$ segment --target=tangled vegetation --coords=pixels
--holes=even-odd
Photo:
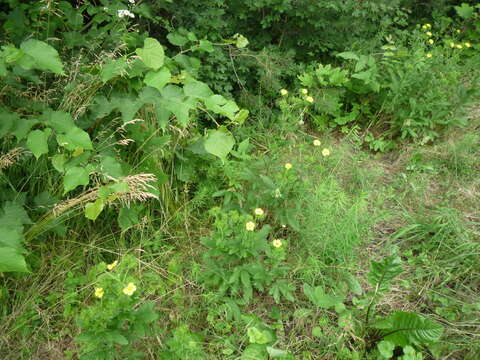
[[[75,359],[86,360],[153,359],[175,360],[352,359],[404,360],[480,358],[480,206],[480,114],[478,105],[480,70],[480,6],[477,1],[431,0],[261,0],[186,0],[43,0],[34,2],[7,0],[0,3],[0,347],[2,359]]]

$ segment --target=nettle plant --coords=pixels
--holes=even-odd
[[[285,254],[286,240],[278,239],[269,239],[270,226],[266,223],[262,226],[264,215],[263,209],[259,208],[254,211],[254,216],[247,214],[241,214],[236,211],[226,211],[217,207],[210,210],[210,214],[215,217],[214,230],[211,235],[202,239],[202,244],[208,248],[203,257],[205,268],[202,279],[205,284],[218,289],[220,296],[229,295],[235,298],[243,296],[243,303],[251,302],[255,290],[262,292],[268,292],[274,299],[278,304],[282,297],[293,302],[294,286],[288,283],[285,278],[289,270],[285,263]]]
[[[117,260],[110,264],[101,263],[89,270],[86,276],[78,277],[75,282],[68,278],[67,285],[75,293],[81,288],[86,289],[80,292],[86,296],[82,306],[78,304],[82,300],[76,295],[77,305],[69,307],[69,316],[74,316],[81,333],[75,339],[80,347],[79,352],[81,360],[143,359],[145,354],[135,349],[135,343],[151,334],[153,325],[159,316],[155,310],[155,302],[142,301],[142,284],[135,275],[135,269],[139,266],[136,258],[126,254],[120,261]],[[68,297],[71,293],[67,291],[65,304],[73,303]]]
[[[56,49],[46,42],[34,39],[24,40],[18,47],[11,44],[2,46],[0,54],[0,77],[3,81],[0,109],[0,137],[4,142],[4,153],[1,157],[4,194],[1,201],[17,199],[13,211],[6,202],[4,206],[1,230],[9,232],[8,239],[1,241],[0,271],[29,271],[24,258],[24,226],[30,223],[25,217],[15,218],[8,214],[31,201],[39,193],[32,179],[40,180],[46,171],[55,175],[62,187],[53,186],[42,195],[52,210],[40,215],[39,220],[27,232],[26,243],[49,229],[65,235],[65,228],[58,223],[59,215],[83,208],[86,219],[95,220],[108,205],[159,198],[165,201],[174,184],[167,184],[168,178],[163,170],[176,171],[164,164],[185,161],[184,153],[203,154],[211,161],[219,159],[224,162],[236,142],[228,127],[242,124],[248,115],[248,111],[239,109],[235,102],[215,93],[205,84],[196,80],[188,71],[191,62],[199,65],[195,58],[181,54],[171,57],[166,56],[164,48],[156,39],[146,37],[140,46],[130,52],[126,50],[117,57],[109,57],[106,62],[70,67],[74,73],[67,73]],[[26,165],[33,167],[34,174],[16,187],[8,174],[13,165],[19,161],[26,148],[34,157]],[[216,128],[200,131],[197,120],[201,114],[211,120]],[[200,41],[191,46],[208,48],[213,45]],[[19,189],[28,189],[26,199],[18,196]],[[223,125],[218,124],[217,118],[227,118]],[[131,224],[119,221],[123,229]]]
[[[416,313],[401,311],[396,311],[387,316],[383,316],[374,310],[382,298],[390,290],[392,281],[402,272],[402,261],[395,253],[378,262],[372,261],[370,270],[367,276],[368,282],[371,287],[365,294],[359,283],[353,277],[348,280],[349,289],[354,295],[349,306],[347,299],[347,291],[339,289],[336,293],[327,293],[322,286],[312,286],[305,284],[303,290],[307,298],[315,305],[323,309],[334,309],[338,317],[338,324],[348,332],[355,336],[361,336],[364,341],[364,352],[374,352],[379,359],[393,359],[394,354],[403,353],[402,360],[415,360],[423,358],[421,354],[422,347],[432,345],[439,341],[443,333],[443,326]]]

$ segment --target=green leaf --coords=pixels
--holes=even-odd
[[[270,358],[274,359],[276,358],[280,358],[288,355],[288,352],[283,350],[267,346],[267,352],[270,357]]]
[[[65,133],[75,127],[73,120],[70,114],[64,111],[54,111],[51,109],[46,109],[43,113],[39,120],[43,122],[48,126],[53,128],[57,133]]]
[[[401,259],[397,255],[392,255],[385,258],[380,262],[371,261],[371,269],[367,276],[369,283],[380,291],[384,291],[388,290],[391,281],[403,271]]]
[[[136,319],[138,321],[145,324],[150,323],[156,321],[159,317],[158,313],[155,310],[155,302],[151,301],[148,301],[141,305],[135,313]]]
[[[249,344],[245,349],[242,354],[240,358],[240,360],[267,360],[268,358],[268,354],[266,350],[266,346],[265,345],[255,344]]]
[[[163,89],[165,85],[169,83],[171,79],[171,74],[168,68],[164,67],[157,71],[150,70],[146,75],[144,79],[144,83],[147,85],[157,89],[159,91]]]
[[[242,35],[237,33],[233,37],[235,40],[236,41],[235,44],[237,48],[245,48],[249,43],[248,39]]]
[[[144,42],[144,48],[136,48],[136,53],[147,67],[157,70],[163,66],[164,62],[164,51],[162,46],[156,39],[152,38],[146,38]]]
[[[83,167],[72,167],[66,171],[64,178],[64,194],[74,189],[79,186],[84,186],[88,185],[89,181],[89,173],[87,169]]]
[[[212,90],[208,87],[208,85],[202,82],[197,81],[186,84],[184,87],[184,91],[185,95],[190,96],[195,98],[204,99],[208,98],[213,95],[213,94]]]
[[[68,151],[73,151],[77,149],[89,150],[93,150],[93,146],[88,133],[77,127],[71,129],[65,134],[57,134],[56,138],[59,146],[65,147]]]
[[[184,46],[189,40],[185,37],[181,35],[178,33],[169,33],[167,36],[167,38],[171,44],[175,45],[176,46]]]
[[[261,330],[256,327],[249,327],[247,331],[248,339],[249,337],[249,342],[255,344],[266,344],[272,341],[273,340],[271,335],[269,331],[267,330]]]
[[[0,272],[29,272],[27,265],[23,256],[18,252],[14,249],[9,247],[0,247]]]
[[[19,122],[20,121],[20,117],[19,115],[4,108],[0,107],[0,139],[7,135],[10,135],[11,131],[11,129],[15,127],[15,124]]]
[[[27,138],[27,147],[34,155],[38,159],[42,155],[48,153],[48,139],[51,133],[51,129],[47,128],[49,129],[42,130],[35,130],[30,132]]]
[[[58,155],[54,155],[51,160],[52,162],[53,167],[59,172],[64,172],[64,165],[67,161],[65,154],[56,154]]]
[[[140,212],[142,208],[143,207],[137,207],[133,206],[129,208],[122,208],[120,209],[117,221],[122,231],[124,231],[133,226],[139,224],[140,220],[139,219]]]
[[[462,3],[462,5],[460,6],[455,6],[455,9],[459,16],[465,19],[468,19],[474,15],[474,7],[473,7],[466,3]]]
[[[245,109],[242,109],[234,116],[233,121],[238,125],[242,125],[248,117],[249,115],[249,111]]]
[[[222,95],[213,95],[205,100],[205,105],[207,109],[212,111],[218,114],[224,115],[231,120],[235,120],[235,114],[239,109],[234,101],[225,99]]]
[[[111,60],[102,67],[100,74],[101,79],[103,83],[105,83],[112,79],[125,73],[126,67],[127,69],[128,64],[125,58],[123,57],[122,57],[117,59]]]
[[[232,149],[235,143],[233,136],[226,130],[211,130],[208,134],[205,140],[204,145],[205,150],[209,153],[214,155],[218,157],[224,161]]]
[[[393,352],[395,348],[395,344],[389,341],[383,340],[377,344],[377,349],[378,347],[379,353],[386,359],[390,359],[392,356],[393,358]]]
[[[358,62],[359,58],[358,55],[352,52],[348,52],[349,51],[345,52],[339,53],[335,56],[348,60],[357,60]]]
[[[412,344],[419,345],[437,342],[441,337],[443,333],[443,326],[433,321],[423,318],[415,313],[398,311],[386,318],[378,322],[374,327],[383,331],[384,336],[384,340],[388,341],[396,345],[403,347]]]
[[[313,287],[307,284],[304,284],[303,290],[308,299],[317,306],[323,308],[327,309],[333,307],[338,304],[343,302],[345,296],[341,296],[329,295],[325,294],[323,287],[319,286]]]
[[[104,201],[101,199],[96,199],[96,201],[94,202],[87,203],[85,207],[84,213],[86,218],[92,220],[96,220],[104,208]]]
[[[20,47],[23,52],[28,55],[32,57],[34,61],[34,67],[40,70],[49,71],[58,74],[64,74],[63,67],[62,63],[59,57],[57,50],[45,42],[33,39],[28,40],[23,42]]]

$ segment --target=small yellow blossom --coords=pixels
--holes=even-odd
[[[275,239],[274,241],[273,239],[272,245],[277,248],[280,248],[282,245],[282,241],[279,239]]]
[[[255,215],[259,216],[263,216],[264,214],[264,210],[261,208],[256,208],[254,211]]]
[[[280,93],[282,96],[286,96],[288,93],[289,92],[285,89],[282,89],[281,88]]]
[[[462,30],[458,29],[457,28],[456,33],[460,33],[461,31]]]
[[[315,102],[314,101],[313,97],[309,96],[307,96],[306,99],[307,102],[311,103]]]
[[[306,88],[302,88],[304,89],[301,89],[301,93],[305,95],[308,94],[308,90]]]
[[[433,35],[429,30],[427,33],[426,31],[426,35],[430,37]]]
[[[95,292],[94,293],[95,297],[100,298],[102,298],[104,294],[104,289],[100,287],[99,288],[95,288]]]
[[[132,282],[128,283],[126,287],[122,290],[123,293],[128,296],[132,296],[133,294],[137,289],[137,288]]]
[[[459,44],[458,45],[457,43],[456,48],[461,49],[463,48],[463,46]]]
[[[454,48],[455,47],[455,43],[453,42],[451,42],[449,43],[450,47]]]
[[[290,170],[292,168],[292,164],[290,163],[286,163],[284,166],[286,170]]]
[[[250,221],[246,223],[246,230],[249,231],[254,231],[255,227],[256,226],[254,222]]]
[[[428,23],[424,25],[426,26],[426,27],[430,29],[431,29],[432,25]]]
[[[329,156],[331,153],[329,149],[328,148],[324,148],[322,151],[322,155],[325,157]]]
[[[107,269],[110,270],[112,270],[117,266],[118,262],[117,260],[112,263],[107,265]]]
[[[426,56],[427,58],[431,58],[433,55],[431,53],[427,53]]]
[[[429,39],[428,42],[430,44],[434,44],[434,40],[433,39]]]
[[[279,198],[283,196],[282,195],[280,191],[281,190],[277,188],[275,191],[275,198]]]
[[[320,140],[316,139],[313,141],[313,145],[316,147],[320,146],[321,144]]]
[[[464,44],[467,48],[470,48],[471,47],[471,43],[467,42]]]
[[[428,27],[426,25],[426,24],[422,26],[423,31],[424,30],[428,29]]]

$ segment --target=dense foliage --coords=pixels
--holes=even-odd
[[[409,180],[409,171],[420,177],[452,176],[473,186],[465,194],[479,194],[474,174],[478,175],[479,135],[472,134],[460,139],[454,155],[439,165],[423,157],[451,131],[472,128],[471,104],[479,98],[480,5],[475,1],[349,0],[265,0],[259,1],[213,0],[193,1],[89,0],[79,1],[47,0],[32,2],[9,0],[0,3],[0,300],[1,307],[0,352],[8,359],[146,359],[447,359],[451,353],[472,360],[480,353],[478,329],[464,319],[480,312],[473,276],[478,273],[478,233],[469,229],[479,213],[462,217],[445,203],[417,208],[427,218],[416,218],[408,212],[419,188]],[[386,157],[408,147],[418,149],[394,184],[386,184],[357,164],[386,152]],[[412,290],[416,281],[432,290],[422,298]],[[394,224],[384,230],[377,230],[385,222]],[[32,347],[21,346],[35,336]],[[437,273],[429,279],[428,266]],[[350,150],[341,150],[342,141]]]

